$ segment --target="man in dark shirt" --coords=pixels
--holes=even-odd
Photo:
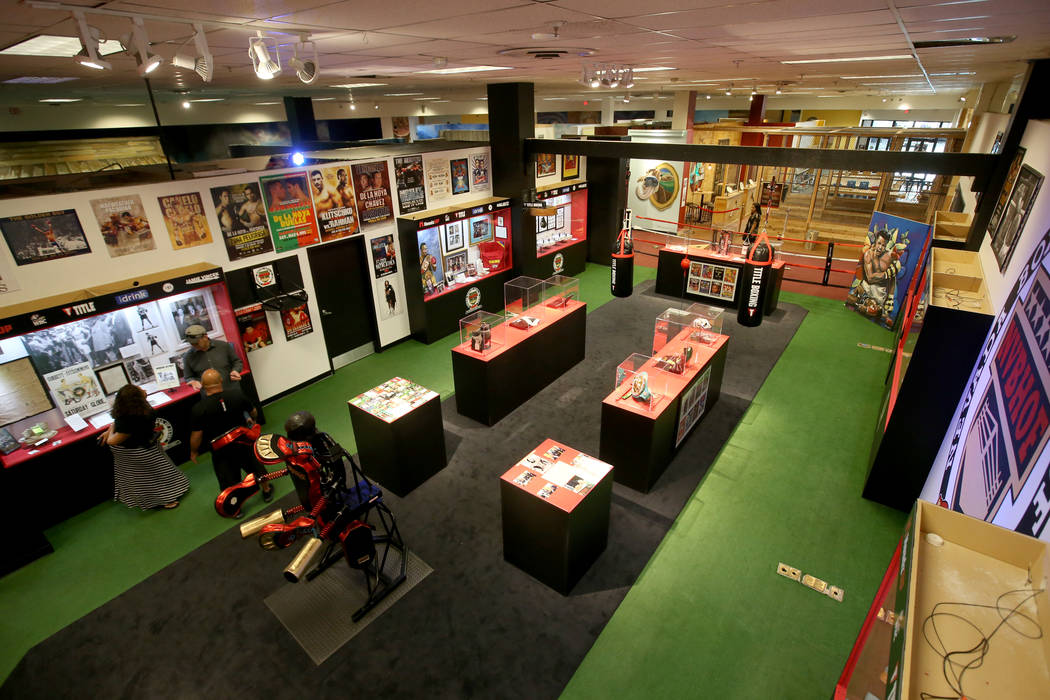
[[[216,369],[221,377],[223,388],[228,389],[233,385],[230,383],[240,381],[244,364],[232,345],[224,341],[210,339],[205,328],[197,324],[187,327],[184,337],[192,348],[182,357],[186,382],[195,389],[201,389],[201,378],[204,371],[210,369]]]
[[[238,426],[250,427],[256,414],[255,410],[237,390],[224,392],[220,373],[214,369],[207,369],[201,375],[205,395],[192,409],[191,418],[190,457],[195,464],[202,444],[209,443]],[[212,462],[221,491],[240,482],[242,471],[254,474],[259,480],[268,472],[255,458],[251,446],[238,443],[232,443],[212,450]],[[273,486],[268,482],[261,482],[264,501],[269,502],[273,496]]]

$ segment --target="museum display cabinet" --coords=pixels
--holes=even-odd
[[[940,248],[931,248],[909,293],[896,336],[869,459],[869,469],[863,493],[864,497],[901,510],[908,510],[921,491],[994,318],[978,253]]]
[[[461,330],[460,343],[451,350],[457,410],[460,414],[491,426],[583,359],[586,345],[586,305],[578,297],[550,296],[552,287],[546,282],[529,278],[517,278],[507,283],[505,294],[511,308],[502,323],[489,316],[485,322],[490,328],[500,328],[493,337],[502,339],[502,345],[486,347],[483,339],[475,340],[472,331],[465,336]],[[480,326],[481,321],[472,314],[462,321]],[[562,289],[578,290],[578,285],[562,280]],[[558,304],[556,308],[550,308],[543,302],[545,298]]]
[[[522,274],[544,279],[554,274],[577,275],[585,269],[587,257],[587,209],[588,191],[586,181],[563,182],[537,189],[537,202],[525,209],[521,237],[521,252],[516,261]]]
[[[439,394],[407,379],[395,377],[349,400],[348,405],[361,467],[365,474],[396,495],[403,497],[447,465],[447,457]]]
[[[429,343],[456,331],[463,312],[481,309],[497,313],[502,307],[502,285],[510,275],[513,264],[510,200],[493,197],[450,208],[423,211],[398,218],[397,222],[400,254],[402,259],[411,334],[419,340]]]
[[[1050,624],[1050,595],[1045,584],[1050,573],[1050,544],[921,500],[914,504],[904,532],[834,690],[833,700],[916,700],[946,697],[1044,699],[1050,684],[1050,637],[1045,632]]]
[[[669,309],[660,315],[655,324],[653,346],[658,349],[653,356],[633,354],[617,366],[614,389],[602,402],[599,458],[614,465],[616,482],[647,493],[667,467],[680,445],[717,400],[720,393],[729,341],[728,337],[703,328],[701,315]]]
[[[606,548],[610,518],[612,491],[612,466],[554,440],[547,439],[500,477],[501,512],[504,559],[558,592],[567,595]]]
[[[0,323],[0,390],[6,394],[0,424],[0,493],[9,513],[19,514],[23,529],[34,533],[4,552],[4,570],[24,564],[31,552],[15,552],[31,539],[43,546],[41,531],[114,496],[112,455],[94,439],[113,422],[109,412],[115,393],[128,382],[143,388],[151,405],[156,409],[163,447],[177,465],[188,459],[189,413],[200,394],[182,381],[182,355],[190,349],[183,336],[189,325],[203,325],[212,339],[229,341],[246,365],[240,389],[256,404],[257,396],[221,268],[198,264],[0,309],[3,319]],[[41,494],[47,494],[47,508],[32,506]]]
[[[662,248],[659,252],[655,291],[661,294],[734,308],[738,307],[743,287],[739,277],[746,260],[738,245],[732,246],[729,253],[719,254],[711,244],[689,245],[687,251]],[[767,315],[776,312],[786,264],[782,259],[776,259],[773,263],[764,311]],[[687,267],[682,266],[683,258],[689,261]]]
[[[965,243],[967,237],[972,224],[973,214],[969,213],[946,211],[938,211],[934,213],[933,226],[933,239],[939,240]]]

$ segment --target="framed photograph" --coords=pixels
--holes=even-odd
[[[557,166],[556,156],[553,154],[537,154],[536,167],[536,178],[542,178],[552,176],[556,174]]]
[[[181,342],[188,327],[194,325],[202,325],[209,335],[216,329],[212,318],[209,301],[203,293],[198,292],[189,294],[169,302],[169,312],[175,327],[176,335]]]
[[[562,179],[567,180],[577,178],[579,175],[579,155],[562,155]]]
[[[506,227],[499,225],[495,226],[495,237],[498,239],[507,239],[508,235]]]
[[[491,223],[487,216],[481,216],[470,220],[470,245],[475,245],[492,239],[493,235]]]
[[[539,232],[545,232],[548,228],[548,217],[544,216],[536,216],[536,230]]]
[[[114,394],[124,386],[132,382],[123,363],[115,363],[115,364],[97,369],[96,374],[100,385],[104,394],[108,396]]]
[[[127,359],[124,363],[130,382],[140,386],[154,380],[155,374],[153,367],[149,358],[141,358]]]
[[[468,261],[467,249],[447,255],[444,262],[445,266],[445,275],[446,281],[450,283],[459,274],[466,274]]]
[[[559,207],[556,212],[556,219],[555,228],[560,229],[565,226],[565,207]]]
[[[1011,259],[1017,243],[1023,230],[1044,178],[1044,176],[1027,165],[1022,165],[1014,183],[1013,188],[991,240],[992,248],[998,262],[1000,271],[1005,271]]]
[[[427,298],[444,290],[444,268],[441,257],[442,256],[440,239],[441,235],[439,227],[432,227],[418,231],[417,235],[418,255],[418,260],[424,297]],[[411,263],[406,261],[406,265]]]
[[[443,247],[445,253],[451,253],[459,250],[464,247],[464,239],[463,228],[464,222],[460,221],[454,221],[446,224],[444,228]]]
[[[69,209],[8,217],[0,219],[0,228],[17,265],[27,265],[60,258],[90,253],[91,250],[75,210]]]

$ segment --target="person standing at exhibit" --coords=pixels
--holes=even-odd
[[[154,410],[146,399],[146,393],[138,386],[127,384],[118,391],[111,412],[114,422],[99,436],[99,444],[109,445],[114,461],[114,499],[131,508],[149,509],[158,508],[172,509],[178,507],[180,498],[189,490],[189,481],[185,474],[173,463],[157,441],[155,428],[156,418]]]
[[[260,480],[267,474],[266,469],[255,459],[251,446],[236,442],[221,446],[214,443],[215,439],[238,427],[250,427],[258,414],[239,391],[224,391],[222,375],[216,369],[208,369],[201,374],[204,396],[193,408],[191,413],[190,458],[195,464],[205,439],[212,448],[212,461],[220,492],[239,483],[242,479],[241,472],[252,473]],[[269,502],[273,497],[273,485],[268,482],[261,482],[264,501]]]
[[[183,364],[185,380],[192,387],[199,390],[202,386],[202,374],[209,369],[214,369],[219,373],[224,388],[229,389],[234,381],[239,383],[244,366],[240,357],[231,344],[221,340],[213,340],[208,337],[206,329],[200,325],[194,324],[187,328],[184,335],[185,340],[190,344],[190,349],[183,355]]]
[[[749,247],[757,238],[761,222],[762,212],[760,203],[753,203],[753,208],[745,227],[745,232],[743,239],[745,247]]]

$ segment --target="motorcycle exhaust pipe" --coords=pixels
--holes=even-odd
[[[310,537],[303,545],[294,559],[283,572],[284,576],[289,582],[298,583],[306,572],[315,564],[316,560],[320,553],[323,542],[320,538],[314,537]]]
[[[242,524],[239,529],[242,538],[246,539],[259,533],[266,525],[284,522],[284,516],[281,510],[279,509],[267,514],[254,518]]]

